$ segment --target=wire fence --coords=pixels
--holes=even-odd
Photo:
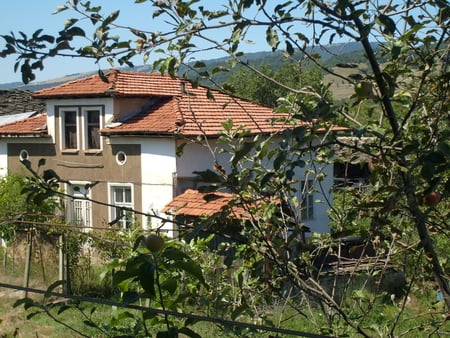
[[[38,289],[0,282],[0,287],[21,291],[38,294],[79,301],[110,306],[114,306],[127,309],[166,315],[175,317],[219,324],[226,326],[243,328],[294,336],[316,338],[327,338],[328,336],[321,335],[294,330],[286,329],[255,324],[210,317],[187,313],[183,313],[131,304],[123,303],[83,296],[79,296],[70,294]]]
[[[64,299],[112,306],[157,314],[218,324],[224,326],[263,331],[267,333],[271,333],[303,337],[327,337],[325,336],[300,331],[267,326],[199,315],[188,313],[183,313],[138,305],[112,301],[105,298],[97,298],[72,294],[68,293],[49,291],[29,286],[28,282],[19,285],[15,283],[8,283],[4,281],[0,281],[0,287],[12,290],[25,292],[25,297],[30,293],[38,294],[56,297]],[[58,235],[63,232],[67,231],[87,237],[96,237],[96,231],[90,232],[85,232],[83,227],[69,224],[52,222],[29,221],[18,217],[5,220],[0,220],[1,224],[9,224],[13,223],[20,226],[23,241],[30,241],[30,233],[42,231],[45,232],[49,230],[54,235]],[[37,236],[33,235],[31,241],[38,241],[33,245],[33,250],[39,254],[32,254],[34,262],[38,261],[38,270],[42,270],[42,280],[40,279],[39,272],[34,272],[33,277],[40,280],[33,283],[36,285],[46,285],[47,281],[54,278],[45,277],[46,273],[44,267],[46,258],[42,254],[42,249],[43,241],[37,240]],[[52,258],[57,260],[58,250],[56,242],[53,242],[46,248],[53,252],[49,254]],[[95,230],[122,231],[124,230],[117,227],[96,227]],[[17,243],[12,251],[18,250],[26,257],[26,242],[20,250]],[[23,268],[16,259],[16,272]],[[51,262],[47,259],[47,263]]]

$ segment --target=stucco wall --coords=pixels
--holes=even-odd
[[[3,177],[7,175],[8,171],[8,162],[7,147],[7,143],[5,142],[0,142],[0,177]]]
[[[315,181],[314,185],[315,191],[313,196],[315,201],[314,206],[314,215],[313,219],[305,221],[305,224],[310,227],[312,232],[330,232],[328,225],[329,219],[327,211],[330,209],[330,204],[332,200],[331,190],[333,182],[333,164],[325,164],[323,165],[315,163],[314,168],[310,162],[303,168],[297,168],[295,176],[299,182],[295,185],[298,191],[298,197],[300,200],[300,180],[314,179],[314,176],[307,176],[306,173],[311,170],[318,172],[323,173],[323,179],[321,182]],[[230,169],[229,160],[230,158],[228,154],[219,153],[220,146],[214,141],[210,141],[209,147],[204,146],[197,144],[187,144],[184,148],[182,156],[177,158],[177,173],[178,177],[195,177],[193,171],[202,171],[208,169],[212,169],[216,160],[226,171]],[[211,149],[216,150],[212,156]],[[273,147],[277,147],[276,140]],[[272,164],[268,163],[268,167]]]
[[[141,150],[140,165],[132,169],[140,172],[141,181],[140,185],[141,197],[140,203],[135,205],[136,209],[142,212],[161,216],[160,211],[165,205],[171,201],[174,196],[174,174],[176,171],[176,164],[175,141],[171,138],[138,138],[130,137],[124,138],[114,137],[109,141],[113,147],[118,147],[126,142],[129,145],[139,145]],[[144,217],[142,221],[145,228],[161,226],[161,222],[158,218]],[[168,224],[163,228],[172,236],[172,224]]]

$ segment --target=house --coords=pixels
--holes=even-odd
[[[46,101],[46,113],[38,113],[18,121],[0,125],[0,141],[4,154],[0,154],[0,166],[4,166],[10,172],[19,172],[24,170],[20,160],[29,159],[34,169],[41,158],[46,158],[45,165],[39,170],[51,169],[68,182],[62,187],[68,196],[66,212],[68,221],[87,229],[112,226],[128,227],[134,218],[147,228],[159,226],[161,218],[168,217],[161,211],[176,196],[189,189],[196,189],[200,183],[192,172],[213,168],[215,163],[219,163],[228,170],[229,156],[219,152],[221,146],[216,142],[223,129],[222,123],[232,118],[235,126],[243,125],[253,134],[273,134],[281,131],[285,126],[275,125],[269,121],[274,117],[272,109],[200,86],[194,86],[187,80],[157,74],[110,70],[103,79],[96,75],[72,81],[35,92],[33,98]],[[328,231],[327,203],[315,203],[317,199],[331,201],[330,191],[333,183],[333,165],[324,165],[321,169],[324,175],[321,188],[309,193],[305,200],[303,220],[314,231]],[[315,183],[304,178],[304,171],[298,171],[299,187]],[[175,230],[168,222],[164,228],[171,236]],[[177,157],[177,151],[184,144],[183,155]],[[131,209],[140,211],[133,215]]]
[[[13,122],[25,119],[45,110],[45,103],[41,100],[33,98],[31,92],[27,90],[17,89],[11,89],[9,90],[0,90],[0,125],[9,124]],[[0,163],[7,163],[6,153],[7,155],[6,143],[0,142]],[[0,166],[0,176],[3,176],[7,174],[7,168]]]

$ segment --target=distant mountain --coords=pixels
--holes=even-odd
[[[311,47],[309,52],[315,54],[322,64],[331,67],[339,63],[360,63],[364,62],[364,53],[360,44],[355,42],[350,43],[343,43],[330,45],[323,47]],[[0,84],[0,90],[4,90],[17,88],[24,90],[34,91],[58,85],[66,82],[95,74],[95,70],[90,72],[76,73],[45,81],[25,85],[19,82]],[[256,67],[266,64],[271,66],[275,69],[281,66],[284,62],[288,60],[280,50],[275,52],[261,52],[247,53],[244,58],[243,61],[251,64]],[[224,65],[230,60],[229,56],[215,59],[204,60],[207,70],[211,70],[216,67]],[[125,70],[142,71],[151,71],[151,65],[145,65],[131,68],[121,68]],[[219,73],[214,80],[220,83],[226,81],[227,73]],[[304,54],[296,53],[290,60],[298,61],[304,58]],[[184,73],[185,69],[181,68],[180,73]]]

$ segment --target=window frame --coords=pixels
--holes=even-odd
[[[134,209],[134,185],[130,183],[108,183],[108,204],[110,205],[109,210],[109,216],[110,222],[116,221],[117,216],[116,212],[118,208],[116,207],[122,207],[127,208]],[[119,188],[124,189],[130,189],[131,202],[121,202],[117,203],[115,199],[115,189]],[[122,229],[129,229],[131,224],[136,220],[133,213],[131,219],[124,218],[117,220],[118,221],[114,224],[118,224]]]
[[[92,204],[90,200],[91,198],[92,188],[85,189],[86,185],[92,182],[78,181],[74,181],[67,185],[66,190],[70,196],[68,197],[69,211],[69,221],[76,226],[83,226],[83,232],[88,232],[92,230],[93,219],[92,210]],[[76,219],[77,214],[75,208],[75,201],[82,201],[82,206],[81,210],[84,215],[85,222],[83,224],[79,224]],[[79,192],[76,191],[75,187],[79,187],[83,190],[85,190],[85,193]]]
[[[92,111],[98,112],[98,130],[102,129],[105,113],[105,105],[66,105],[64,106],[57,106],[55,107],[59,121],[59,141],[60,145],[59,147],[62,152],[69,152],[67,153],[76,152],[82,150],[87,153],[97,153],[103,150],[103,138],[99,133],[98,138],[98,148],[89,148],[89,127],[90,129],[88,114]],[[76,130],[76,148],[67,147],[66,137],[67,135],[67,131],[66,114],[70,112],[76,112],[75,128]]]
[[[98,130],[102,130],[102,121],[103,111],[102,106],[81,106],[81,114],[82,124],[83,138],[82,142],[83,150],[90,151],[97,151],[102,150],[102,138],[99,132],[98,137],[98,148],[92,147],[91,149],[89,146],[89,140],[90,136],[89,129],[89,117],[88,119],[89,112],[98,112],[98,119],[99,117],[98,126]]]
[[[69,107],[64,107],[59,110],[60,122],[60,147],[62,151],[78,151],[80,148],[79,136],[80,128],[78,121],[79,119],[79,108],[75,106]],[[66,125],[67,127],[66,121],[66,117],[68,113],[75,113],[75,126],[76,134],[75,132],[76,142],[76,147],[74,148],[67,146],[66,141],[67,132]]]
[[[304,179],[306,180],[301,180],[300,185],[301,200],[300,205],[300,217],[302,221],[314,220],[314,181],[311,179]]]

